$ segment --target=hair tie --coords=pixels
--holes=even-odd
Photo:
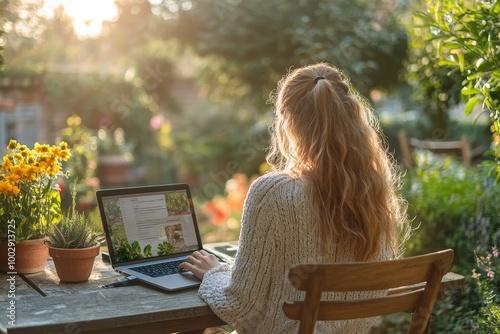
[[[314,81],[316,85],[316,83],[320,80],[323,79],[326,79],[322,76],[317,76],[319,77],[316,77]]]

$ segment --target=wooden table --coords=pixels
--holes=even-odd
[[[203,300],[197,295],[197,288],[176,292],[167,292],[141,283],[137,285],[107,289],[102,289],[100,285],[114,281],[122,276],[114,271],[99,255],[96,260],[92,274],[88,282],[82,283],[60,283],[50,258],[44,272],[35,274],[14,276],[15,282],[11,287],[10,276],[4,273],[0,273],[0,308],[2,309],[0,321],[0,332],[13,334],[31,334],[42,333],[46,334],[115,333],[171,333],[201,330],[207,327],[224,325],[223,321],[215,315]],[[463,287],[465,277],[453,273],[449,273],[442,279],[441,292]],[[11,288],[15,294],[15,326],[9,325],[9,304],[13,299],[8,296]]]
[[[102,261],[101,254],[96,259],[92,275],[87,283],[60,283],[55,271],[52,260],[49,258],[45,271],[35,274],[15,276],[15,304],[15,326],[9,325],[9,307],[11,299],[7,294],[12,285],[7,280],[10,276],[4,273],[0,273],[0,305],[2,316],[0,320],[0,331],[4,333],[48,334],[113,333],[172,333],[184,331],[191,331],[224,324],[198,295],[196,288],[175,292],[167,292],[141,283],[131,286],[104,289],[99,286],[114,281],[123,276],[113,271],[109,264]]]

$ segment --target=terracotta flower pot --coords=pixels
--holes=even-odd
[[[53,259],[57,274],[62,282],[82,282],[87,281],[90,276],[96,256],[99,254],[100,246],[98,245],[92,247],[79,249],[70,249],[49,247],[49,254]]]
[[[0,240],[0,252],[1,250],[0,264],[1,270],[7,272],[15,272],[19,274],[28,274],[40,272],[45,268],[48,256],[48,248],[44,242],[44,238],[39,239],[24,240],[15,244],[15,247],[9,247],[8,241],[4,239]]]
[[[100,155],[98,163],[98,168],[97,173],[100,180],[101,184],[108,185],[119,185],[126,184],[129,178],[130,161],[123,155]]]

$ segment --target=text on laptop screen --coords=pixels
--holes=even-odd
[[[195,223],[192,216],[191,207],[186,190],[175,190],[173,191],[141,194],[106,196],[102,198],[106,224],[110,235],[111,244],[116,262],[125,262],[140,258],[168,255],[192,251],[198,249],[198,243]]]

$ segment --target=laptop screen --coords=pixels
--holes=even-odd
[[[104,230],[112,263],[117,264],[144,259],[150,260],[156,257],[172,256],[191,252],[202,248],[192,200],[188,186],[184,184],[176,184],[174,185],[139,187],[101,190],[97,191],[97,198]]]

